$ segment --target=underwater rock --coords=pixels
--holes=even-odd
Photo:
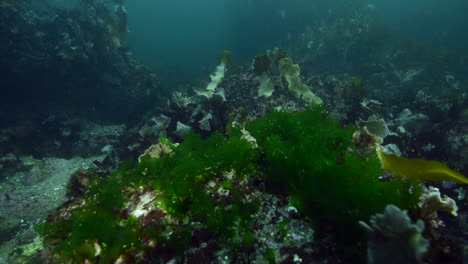
[[[0,87],[10,87],[0,99],[0,106],[3,111],[8,111],[8,121],[13,122],[24,118],[24,114],[31,116],[50,113],[72,112],[83,117],[94,118],[104,117],[108,120],[125,120],[128,116],[137,112],[143,113],[161,98],[155,97],[160,94],[158,78],[145,66],[139,62],[126,46],[126,19],[118,14],[122,9],[115,9],[112,5],[98,1],[80,1],[76,3],[63,5],[55,3],[31,1],[3,1],[0,5],[0,21],[3,44],[0,48],[0,55],[3,59],[1,70],[3,76],[0,80]],[[21,108],[36,109],[33,114]]]
[[[14,249],[10,254],[8,260],[8,264],[17,264],[40,263],[44,263],[45,261],[43,251],[45,250],[42,238],[36,232],[33,227],[29,227],[29,228],[22,230],[16,234],[13,245]],[[0,261],[1,264],[1,258]]]
[[[17,169],[20,162],[18,158],[13,154],[9,153],[5,155],[0,157],[0,181],[4,180],[6,178],[13,173],[15,169]]]
[[[2,215],[0,218],[0,244],[13,238],[15,233],[16,232],[20,230],[21,230],[21,219],[19,218],[8,216],[8,219],[7,217]],[[0,199],[0,205],[1,203],[3,207],[4,205],[4,201],[1,201],[5,198]],[[9,194],[5,193],[1,195],[7,195]]]
[[[468,159],[465,158],[468,157],[468,122],[460,122],[449,128],[445,134],[445,137],[448,144],[447,150],[449,148],[454,163],[456,163],[458,168],[464,168],[464,172],[468,170]]]
[[[305,220],[294,218],[295,212],[291,210],[291,206],[280,198],[270,194],[265,193],[260,196],[261,209],[254,217],[254,226],[259,227],[254,231],[258,241],[256,244],[255,251],[252,255],[251,263],[264,263],[266,259],[274,263],[320,263],[319,258],[317,253],[319,250],[318,242],[315,237],[315,232],[311,226]]]
[[[22,160],[29,165],[29,173],[18,171],[11,178],[4,182],[0,183],[1,194],[0,199],[0,206],[2,213],[0,217],[0,240],[4,241],[14,239],[14,244],[17,249],[7,263],[21,263],[14,261],[15,257],[27,258],[26,254],[31,257],[41,248],[36,247],[39,241],[32,239],[26,239],[26,230],[33,229],[28,232],[27,238],[31,238],[34,226],[66,201],[67,184],[73,172],[82,167],[93,167],[93,161],[102,159],[104,157],[92,157],[85,159],[77,157],[73,159],[68,160],[57,158],[48,158],[37,160],[30,157],[23,157]],[[33,180],[35,184],[29,185]],[[21,250],[27,250],[21,254]],[[38,172],[40,175],[33,175]],[[21,232],[16,235],[15,232]]]

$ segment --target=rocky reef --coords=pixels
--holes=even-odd
[[[335,19],[318,20],[301,34],[288,38],[280,46],[257,55],[250,64],[236,65],[230,60],[237,55],[224,50],[209,75],[191,89],[161,91],[156,75],[139,62],[126,46],[127,22],[118,1],[80,1],[69,7],[34,6],[31,1],[5,1],[0,4],[2,72],[6,73],[0,84],[7,89],[0,108],[0,114],[5,121],[0,130],[0,224],[0,261],[11,263],[366,263],[382,263],[402,251],[400,263],[465,263],[467,258],[468,230],[468,197],[463,175],[468,175],[466,155],[468,155],[466,77],[462,74],[467,65],[453,57],[466,55],[435,51],[418,43],[395,40],[377,20],[372,6],[355,5]],[[426,173],[404,174],[415,166]]]
[[[51,113],[64,112],[89,118],[113,117],[115,122],[125,120],[144,111],[143,105],[148,105],[157,101],[159,83],[157,77],[148,68],[141,64],[125,45],[127,29],[121,25],[124,19],[114,8],[115,3],[102,1],[77,1],[68,7],[58,7],[43,1],[4,1],[0,4],[1,16],[0,30],[2,39],[0,47],[0,54],[2,61],[0,70],[2,74],[0,85],[3,89],[1,104],[2,120],[12,122],[22,118],[13,114],[27,108],[37,115],[28,118],[46,118]]]

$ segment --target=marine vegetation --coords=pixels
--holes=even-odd
[[[269,58],[267,54],[260,54],[255,57],[254,62],[253,69],[255,74],[260,75],[266,72],[269,72],[270,65],[271,63]]]
[[[251,243],[250,217],[257,209],[256,201],[246,201],[234,184],[238,180],[251,176],[257,171],[254,161],[257,154],[250,144],[239,136],[226,138],[218,133],[205,140],[194,134],[187,134],[183,144],[173,148],[171,154],[155,159],[142,157],[140,163],[134,168],[123,166],[120,171],[107,178],[95,178],[88,185],[88,192],[74,206],[40,226],[38,230],[44,237],[47,244],[52,245],[59,261],[71,260],[75,263],[81,263],[86,260],[98,263],[108,263],[121,259],[129,262],[139,251],[151,254],[163,248],[175,255],[181,255],[190,241],[195,223],[202,222],[204,227],[234,247]],[[216,202],[209,190],[212,181],[222,178],[220,174],[228,174],[236,179],[219,183],[228,195],[225,201]],[[243,239],[236,240],[237,235]]]
[[[416,206],[419,193],[414,184],[400,180],[389,182],[380,182],[381,165],[376,153],[367,155],[357,154],[351,137],[356,128],[350,126],[343,128],[319,105],[303,112],[290,113],[282,112],[271,113],[243,127],[232,126],[228,137],[217,133],[205,139],[191,133],[184,136],[184,141],[177,145],[162,137],[160,142],[172,150],[158,158],[142,157],[140,162],[134,166],[122,165],[120,171],[109,176],[95,177],[87,183],[87,190],[81,198],[71,201],[39,227],[39,231],[55,254],[56,261],[70,261],[77,263],[139,262],[143,259],[158,259],[169,256],[183,259],[191,243],[199,238],[197,234],[203,233],[205,237],[231,249],[230,262],[242,262],[240,257],[253,249],[257,239],[251,217],[261,211],[255,193],[265,191],[289,198],[291,205],[298,210],[299,216],[308,220],[321,236],[328,234],[335,237],[343,249],[344,254],[361,259],[365,258],[364,231],[360,229],[358,222],[384,210],[388,203],[403,209],[412,209]]]
[[[216,90],[217,90],[218,85],[222,82],[225,76],[224,76],[227,69],[231,62],[231,52],[227,50],[224,50],[220,56],[219,60],[219,64],[216,68],[215,72],[214,73],[210,75],[210,80],[211,80],[204,90],[199,88],[194,89],[195,93],[201,96],[203,96],[209,99],[214,95]]]
[[[361,219],[366,219],[377,212],[382,211],[387,204],[393,204],[405,209],[412,208],[416,205],[418,191],[410,192],[409,188],[416,185],[404,181],[384,182],[379,181],[379,177],[382,171],[380,161],[375,153],[362,156],[354,151],[355,147],[352,141],[352,136],[356,129],[352,126],[343,128],[320,107],[315,107],[304,112],[290,113],[279,112],[273,113],[262,119],[258,119],[247,126],[247,130],[256,138],[258,145],[262,148],[264,168],[264,178],[270,191],[288,195],[296,208],[318,225],[332,225],[337,231],[338,238],[347,243],[355,243],[361,232],[356,227],[357,222]]]
[[[382,162],[384,170],[393,174],[396,176],[421,182],[432,181],[453,181],[460,184],[468,184],[468,178],[456,171],[452,170],[444,164],[437,161],[430,161],[422,159],[408,159],[391,154],[387,154],[379,150],[378,155]]]
[[[279,71],[281,75],[288,83],[288,90],[294,93],[297,97],[301,98],[306,102],[312,104],[323,104],[323,101],[311,91],[309,87],[301,81],[301,77],[300,72],[301,70],[299,64],[293,64],[292,60],[288,56],[279,60],[278,65]]]
[[[354,76],[350,78],[350,84],[351,92],[357,96],[355,97],[361,98],[368,94],[368,89],[365,84],[365,82],[362,78]]]

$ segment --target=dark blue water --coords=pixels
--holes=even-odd
[[[144,0],[125,3],[129,14],[129,25],[130,29],[129,40],[130,46],[135,52],[147,65],[163,74],[171,74],[175,77],[188,80],[198,75],[215,62],[218,55],[225,49],[231,50],[235,55],[235,60],[239,63],[244,63],[252,59],[256,55],[274,47],[276,42],[300,33],[310,20],[316,19],[318,15],[326,14],[326,9],[321,11],[307,1],[249,1],[245,0],[235,1],[215,1],[211,0],[193,1],[159,1]]]
[[[389,29],[403,37],[410,39],[415,39],[423,41],[428,45],[438,48],[444,47],[449,48],[460,48],[467,47],[468,41],[468,31],[466,30],[468,26],[468,2],[461,0],[446,1],[434,0],[416,0],[410,1],[397,0],[393,1],[369,1],[376,6],[376,11],[382,21]]]
[[[412,1],[341,1],[263,0],[216,1],[212,0],[190,1],[160,1],[143,0],[139,1],[127,1],[126,5],[129,15],[130,30],[129,39],[131,48],[149,66],[167,78],[187,81],[195,78],[203,73],[207,74],[219,53],[225,49],[233,51],[235,61],[242,63],[247,62],[256,55],[283,43],[289,38],[297,37],[313,21],[332,19],[344,13],[354,12],[354,9],[369,6],[374,9],[378,20],[385,25],[387,30],[404,39],[421,41],[426,45],[436,48],[457,49],[468,46],[467,20],[468,6],[467,2],[462,0],[446,1],[431,0],[427,1],[418,0]]]

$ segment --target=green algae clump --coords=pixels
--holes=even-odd
[[[145,256],[178,258],[182,261],[196,235],[201,233],[234,252],[244,256],[251,252],[257,240],[252,226],[253,216],[261,212],[257,194],[265,190],[259,186],[265,185],[266,191],[288,197],[300,214],[325,233],[332,227],[338,241],[364,255],[363,247],[355,246],[364,239],[364,232],[359,229],[358,221],[367,219],[372,215],[383,210],[387,204],[393,204],[403,209],[411,209],[416,206],[418,193],[408,191],[412,184],[403,181],[379,182],[381,167],[376,154],[364,156],[355,153],[352,138],[355,127],[342,128],[320,105],[303,112],[292,113],[280,112],[273,113],[244,126],[257,141],[257,148],[243,137],[244,130],[232,126],[228,138],[218,133],[204,139],[193,133],[185,134],[184,141],[176,146],[163,137],[160,142],[171,148],[171,152],[159,158],[141,157],[140,162],[133,166],[122,166],[119,171],[109,176],[92,178],[83,196],[66,204],[37,229],[47,245],[51,246],[56,260],[73,262],[108,263],[119,261],[135,263],[143,261]]]
[[[178,146],[170,145],[172,152],[158,159],[145,157],[134,167],[124,166],[117,172],[106,178],[95,177],[88,185],[88,189],[82,197],[67,204],[59,212],[37,228],[38,232],[43,236],[46,244],[52,246],[56,261],[71,261],[75,263],[112,263],[119,260],[128,263],[141,261],[142,252],[153,255],[159,253],[181,256],[189,245],[194,231],[193,226],[200,226],[214,237],[222,240],[231,248],[248,247],[252,242],[253,234],[250,230],[251,216],[259,209],[256,199],[246,199],[242,187],[250,176],[257,173],[255,161],[258,154],[247,140],[241,139],[240,130],[236,129],[232,132],[232,137],[227,138],[217,133],[205,140],[194,134],[186,135],[183,143]],[[225,191],[221,194],[216,192],[221,188]],[[162,137],[161,142],[170,143]]]
[[[376,154],[361,156],[354,152],[355,147],[352,141],[352,135],[356,129],[351,126],[343,128],[321,107],[317,106],[303,112],[290,113],[280,112],[272,113],[247,125],[247,130],[256,138],[257,143],[263,154],[264,179],[269,190],[275,193],[289,196],[294,206],[305,216],[310,217],[311,221],[319,226],[332,226],[336,231],[337,238],[347,244],[356,242],[362,237],[362,233],[357,224],[360,219],[368,219],[371,215],[382,211],[387,204],[393,204],[404,209],[411,209],[416,207],[419,195],[417,191],[410,192],[410,187],[417,188],[414,184],[400,180],[392,182],[384,182],[378,181],[382,171],[380,162]]]

